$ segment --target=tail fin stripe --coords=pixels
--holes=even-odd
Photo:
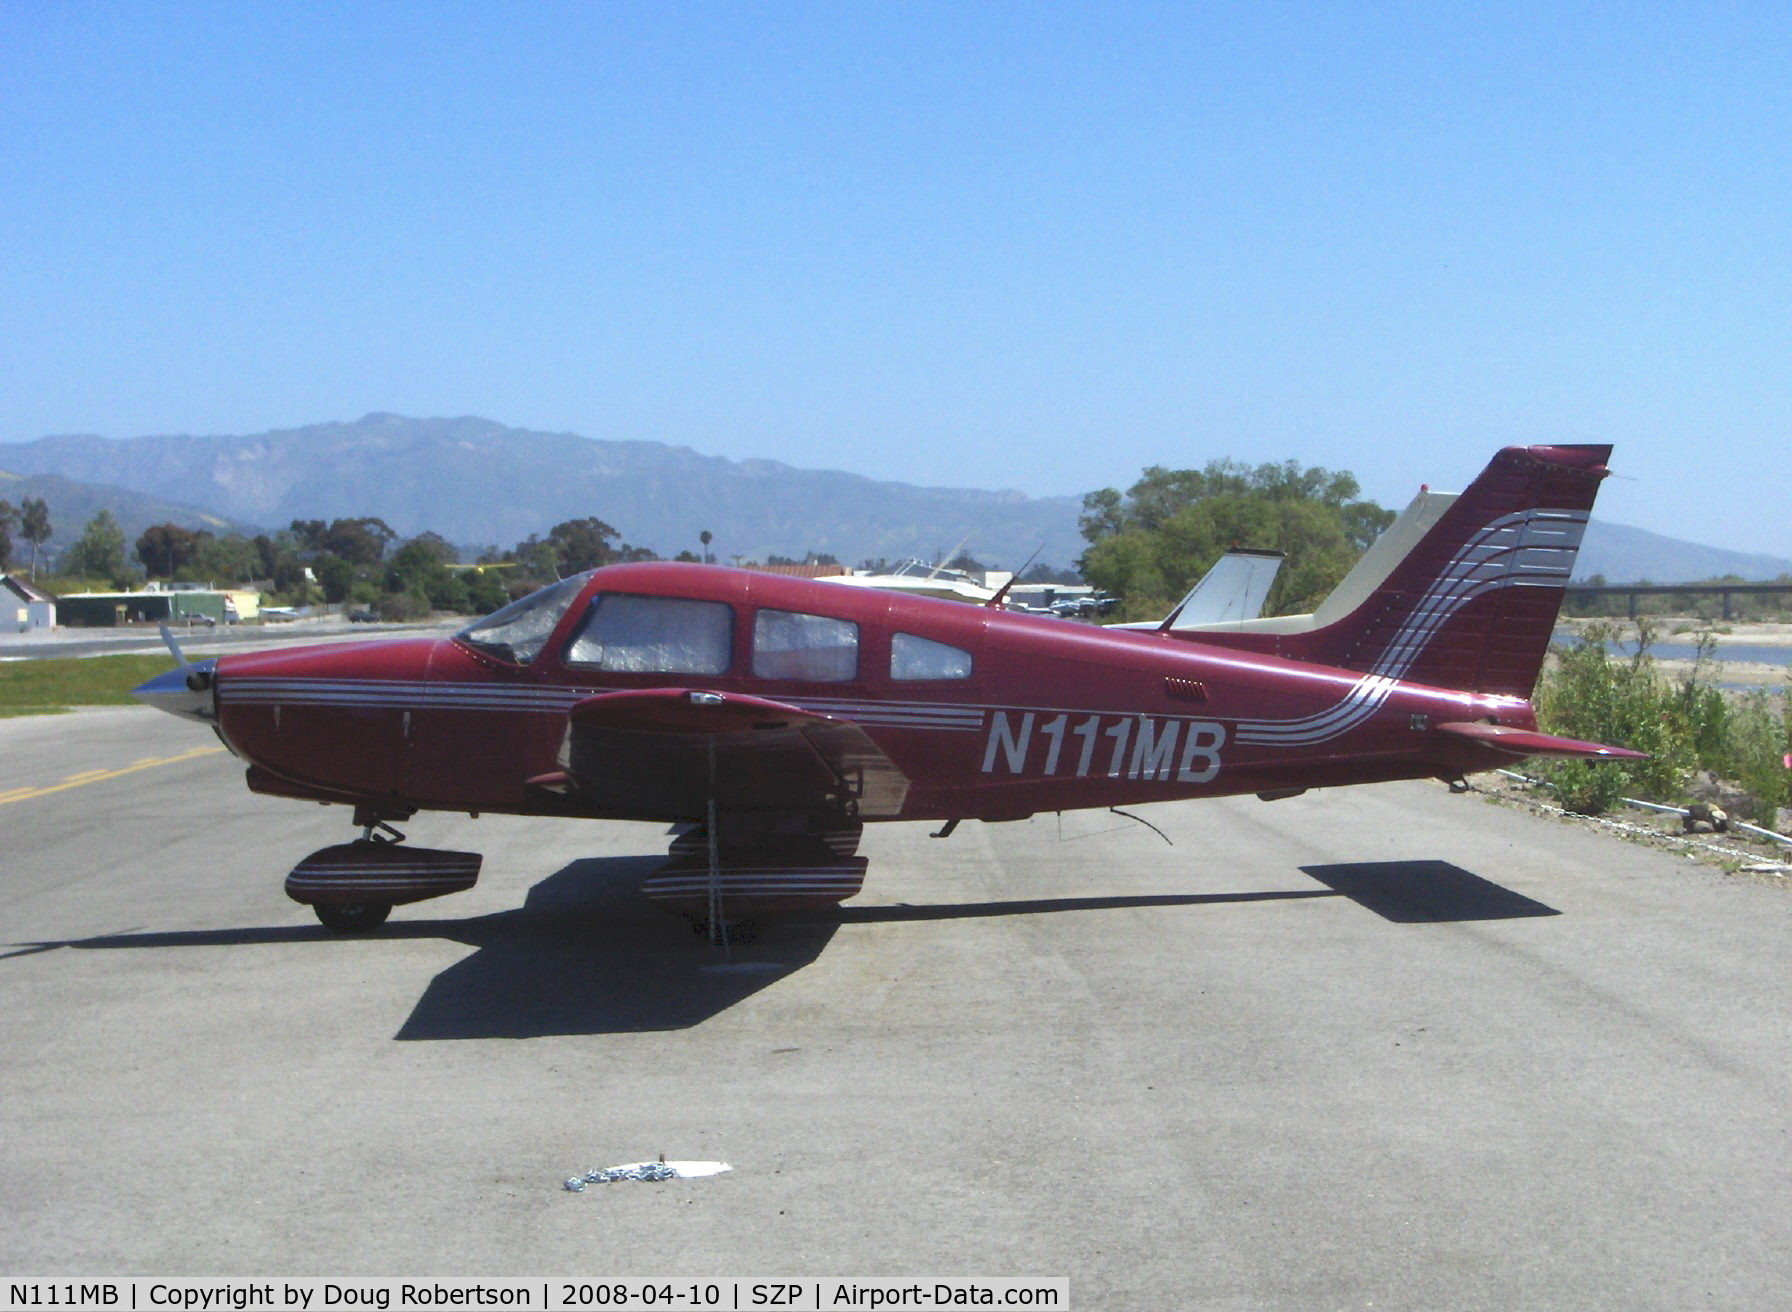
[[[1309,745],[1341,736],[1372,715],[1386,700],[1396,685],[1396,680],[1370,674],[1361,679],[1342,700],[1323,711],[1299,719],[1251,721],[1240,722],[1235,733],[1235,741],[1249,744],[1291,746]]]
[[[1532,509],[1503,517],[1486,526],[1452,559],[1401,626],[1373,668],[1375,673],[1402,678],[1438,631],[1456,611],[1478,597],[1507,586],[1565,587],[1587,521],[1584,513]],[[1546,525],[1544,532],[1560,538],[1560,543],[1536,543],[1530,538],[1531,528],[1540,521]]]

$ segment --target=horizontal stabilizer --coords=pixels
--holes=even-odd
[[[1566,738],[1518,728],[1477,722],[1452,722],[1436,725],[1439,732],[1470,740],[1516,757],[1537,756],[1599,760],[1647,760],[1647,754],[1623,748]]]

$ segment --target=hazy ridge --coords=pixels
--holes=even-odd
[[[377,413],[353,423],[329,423],[244,437],[49,437],[0,449],[0,458],[15,470],[118,485],[250,523],[282,526],[294,519],[377,514],[404,535],[430,528],[459,543],[507,546],[562,520],[594,515],[617,527],[624,539],[666,555],[698,547],[698,532],[710,529],[719,557],[831,552],[846,560],[933,554],[969,538],[968,549],[986,561],[1016,564],[1039,548],[1042,560],[1063,566],[1081,552],[1078,497],[1035,499],[1016,492],[912,486],[836,471],[800,469],[768,460],[733,461],[662,443],[610,441],[514,429],[483,419],[412,419]]]
[[[22,475],[8,470],[0,463],[0,498],[17,508],[25,497],[42,498],[48,505],[53,533],[47,545],[53,552],[69,545],[101,508],[110,511],[126,536],[128,547],[149,525],[172,522],[191,529],[204,529],[220,534],[236,531],[252,534],[260,530],[255,525],[231,519],[199,507],[168,500],[107,483],[79,481],[57,474]],[[12,532],[14,564],[29,560],[30,546],[20,538],[16,526]],[[0,462],[9,455],[9,448],[0,445]]]
[[[374,413],[357,421],[324,423],[248,436],[50,437],[0,447],[0,477],[0,498],[47,497],[60,544],[66,544],[99,507],[110,508],[132,540],[149,524],[166,520],[221,531],[283,526],[294,519],[378,515],[405,536],[430,528],[461,544],[507,547],[564,519],[595,515],[616,527],[626,541],[668,555],[698,547],[697,534],[710,529],[719,559],[829,551],[850,564],[869,557],[935,556],[968,538],[968,551],[987,563],[1014,567],[1039,548],[1043,562],[1068,566],[1084,549],[1076,525],[1081,499],[879,481],[842,471],[803,469],[770,460],[735,461],[664,443],[608,440],[516,429],[482,418],[426,419]],[[1596,519],[1589,528],[1575,577],[1683,582],[1731,574],[1757,581],[1792,572],[1792,559],[1728,551]]]

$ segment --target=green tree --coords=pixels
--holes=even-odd
[[[460,558],[457,548],[440,534],[427,530],[412,538],[407,545],[414,545],[428,551],[444,564],[450,565],[459,563]]]
[[[552,582],[560,578],[560,564],[558,556],[551,543],[542,541],[537,535],[533,534],[518,544],[510,555],[516,562],[524,578],[540,583]]]
[[[426,608],[463,612],[474,609],[467,582],[447,565],[456,552],[440,535],[427,532],[409,540],[394,553],[386,571],[385,583],[388,593],[402,593],[426,601]]]
[[[10,562],[12,547],[11,531],[17,520],[18,510],[4,499],[0,499],[0,571],[6,570]]]
[[[583,572],[609,563],[615,558],[616,550],[611,543],[618,535],[618,530],[594,516],[557,524],[549,532],[547,543],[553,550],[560,573],[566,575]]]
[[[1077,565],[1085,580],[1123,599],[1123,614],[1134,619],[1161,614],[1216,562],[1233,545],[1280,549],[1287,557],[1266,605],[1271,614],[1310,611],[1332,590],[1371,542],[1395,518],[1392,512],[1363,499],[1353,474],[1286,462],[1252,466],[1220,459],[1196,471],[1150,466],[1124,496],[1112,487],[1085,495],[1079,526],[1090,546]]]
[[[314,574],[323,591],[326,602],[337,605],[347,599],[356,581],[354,565],[333,553],[318,556],[313,567]]]
[[[397,549],[388,563],[386,571],[385,585],[388,591],[409,591],[414,586],[421,586],[446,570],[441,557],[431,550],[430,545],[418,539],[412,539]]]
[[[64,571],[75,573],[84,578],[97,576],[120,584],[128,578],[125,554],[125,537],[109,510],[102,509],[88,522],[80,536],[70,547],[64,563]]]
[[[135,555],[150,575],[173,579],[178,571],[192,560],[202,541],[213,536],[204,530],[196,532],[170,522],[149,526],[135,543]]]
[[[1079,518],[1079,530],[1086,541],[1094,543],[1118,534],[1126,528],[1126,515],[1122,494],[1114,488],[1106,488],[1086,494],[1083,499],[1083,513]]]
[[[310,586],[305,577],[300,545],[295,534],[289,531],[281,531],[273,535],[261,534],[250,540],[256,555],[256,577],[270,585],[274,593],[301,603],[309,602]]]
[[[234,533],[216,537],[208,533],[200,538],[186,572],[193,580],[225,584],[239,584],[252,581],[261,567],[261,556],[254,543],[242,535]]]
[[[299,550],[308,554],[318,554],[326,550],[325,539],[328,532],[328,524],[322,520],[302,520],[294,519],[289,526],[289,530],[297,545]]]
[[[27,497],[22,500],[20,511],[20,534],[32,546],[31,577],[35,582],[40,549],[53,534],[46,501],[42,498]]]
[[[510,600],[502,575],[506,572],[499,569],[475,569],[468,572],[465,582],[468,596],[468,609],[474,614],[485,614],[500,608]]]
[[[370,566],[379,564],[383,559],[387,546],[398,537],[396,532],[381,519],[373,517],[334,520],[322,537],[322,548],[356,565]]]

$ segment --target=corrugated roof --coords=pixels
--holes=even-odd
[[[749,564],[741,567],[756,571],[810,579],[841,576],[850,574],[849,568],[839,564],[791,564],[767,565]]]

